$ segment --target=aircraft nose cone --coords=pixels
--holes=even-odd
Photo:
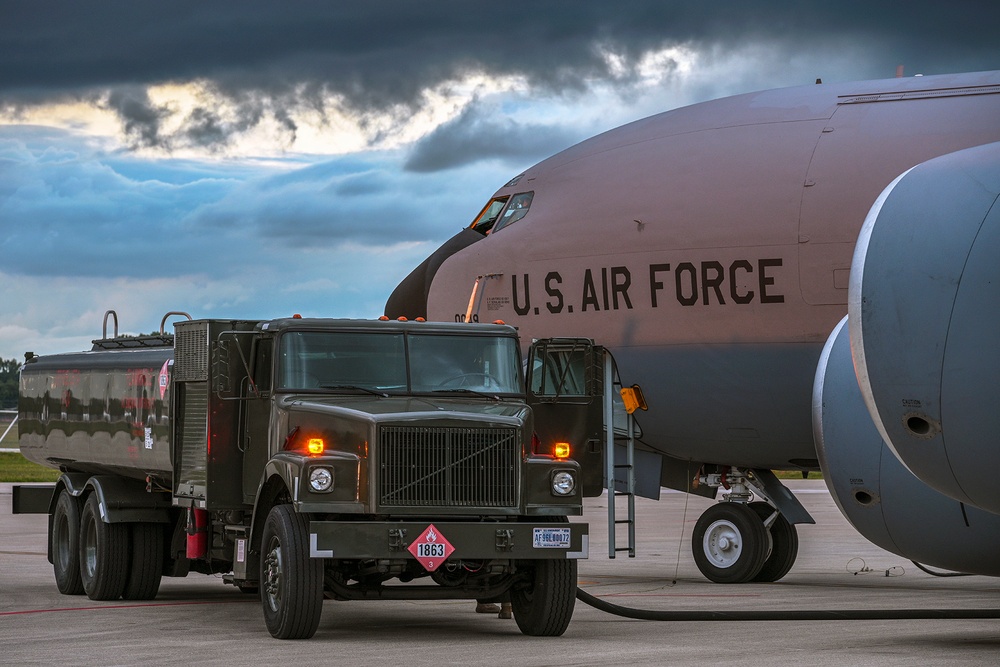
[[[386,303],[384,314],[391,319],[402,317],[413,319],[420,317],[427,318],[429,291],[435,275],[441,264],[451,256],[485,237],[479,232],[466,228],[444,243],[402,280],[390,295]]]

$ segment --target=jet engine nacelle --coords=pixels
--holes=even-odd
[[[996,470],[1000,469],[1000,406],[997,399],[1000,382],[1000,169],[1000,142],[963,150],[924,162],[901,175],[887,187],[868,214],[857,244],[851,272],[848,310],[851,347],[861,394],[883,440],[917,478],[948,497],[999,514],[1000,507]]]
[[[860,391],[853,363],[845,318],[830,337],[819,362],[813,396],[813,420],[815,441],[826,484],[844,516],[867,539],[883,549],[920,563],[954,571],[1000,576],[1000,560],[983,554],[995,554],[1000,548],[1000,516],[971,507],[937,492],[913,476],[894,456],[874,425]]]

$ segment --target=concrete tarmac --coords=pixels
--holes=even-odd
[[[94,602],[83,596],[59,595],[46,556],[46,516],[10,514],[10,484],[0,488],[0,664],[21,665],[232,665],[330,664],[396,666],[480,664],[484,666],[649,665],[941,665],[995,665],[1000,663],[1000,620],[875,621],[655,622],[618,618],[577,602],[573,621],[562,638],[522,637],[513,621],[474,613],[474,602],[326,602],[316,637],[305,641],[278,641],[266,633],[257,597],[245,595],[215,577],[194,574],[182,579],[164,578],[157,599],[147,602]],[[919,571],[912,563],[869,544],[840,515],[822,481],[794,480],[787,483],[818,523],[799,527],[800,556],[789,574],[778,583],[727,585],[712,584],[700,575],[691,556],[690,530],[709,501],[666,491],[660,501],[637,500],[637,557],[607,558],[607,497],[588,499],[585,520],[591,524],[590,560],[580,561],[580,585],[585,591],[619,605],[656,610],[789,610],[949,608],[992,609],[1000,607],[1000,580],[986,577],[937,578]]]

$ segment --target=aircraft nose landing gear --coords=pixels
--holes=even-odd
[[[753,478],[734,468],[722,474],[707,475],[701,483],[721,485],[732,490],[727,499],[707,509],[698,520],[692,535],[692,549],[695,562],[704,576],[714,583],[774,582],[787,574],[796,558],[798,545],[796,528],[780,513],[766,502],[750,502],[752,496],[747,485],[753,483]]]
[[[762,568],[769,548],[767,531],[755,512],[745,504],[733,502],[723,502],[711,507],[702,514],[694,529],[692,540],[694,558],[701,572],[710,580],[717,583],[740,583],[751,581]]]

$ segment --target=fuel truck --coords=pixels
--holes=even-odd
[[[325,599],[472,599],[510,602],[516,624],[524,635],[557,636],[565,632],[574,610],[578,559],[587,557],[588,525],[567,518],[582,514],[583,481],[580,463],[570,457],[575,444],[546,442],[537,435],[525,389],[519,341],[515,329],[507,325],[300,318],[261,320],[186,319],[173,321],[174,334],[164,333],[165,316],[158,334],[128,337],[107,333],[108,311],[102,336],[88,352],[26,357],[20,376],[19,418],[21,451],[27,459],[62,471],[49,502],[48,554],[59,592],[99,600],[146,600],[156,597],[162,576],[180,577],[192,572],[217,575],[246,593],[259,594],[266,628],[277,639],[309,638],[317,631]]]

